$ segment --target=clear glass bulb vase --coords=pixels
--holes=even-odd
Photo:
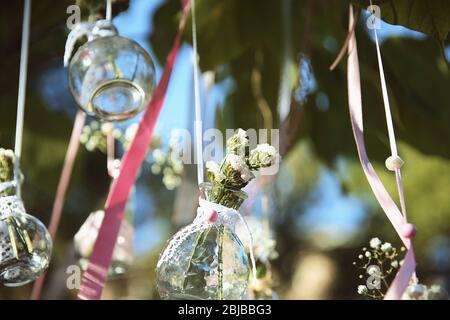
[[[242,299],[247,291],[249,276],[249,263],[247,255],[242,244],[234,230],[236,220],[235,216],[230,215],[230,211],[207,213],[208,217],[204,216],[205,212],[199,208],[197,217],[193,223],[182,229],[169,240],[159,259],[157,267],[157,283],[159,293],[162,299],[176,299],[181,300],[202,299],[228,300],[235,299]],[[201,195],[203,199],[237,211],[247,196],[242,190],[225,189],[219,186],[214,186],[205,182],[201,187]]]
[[[20,173],[8,175],[15,169],[5,167],[4,157],[0,156],[0,187],[0,283],[6,286],[13,287],[24,285],[38,278],[42,272],[46,270],[49,264],[51,255],[52,243],[51,237],[46,228],[38,219],[26,213],[24,207],[23,202],[20,196]],[[20,172],[17,167],[15,172]]]
[[[76,52],[70,61],[68,79],[70,90],[79,106],[88,114],[106,121],[120,121],[129,119],[145,108],[150,101],[155,84],[155,68],[152,60],[148,53],[135,41],[116,35],[97,37],[81,46]]]
[[[134,260],[134,244],[134,229],[132,216],[127,211],[127,213],[121,224],[121,225],[108,272],[108,277],[111,279],[119,277],[127,273]],[[100,210],[91,213],[81,227],[74,237],[74,245],[76,254],[79,260],[79,264],[83,271],[87,270],[89,259],[92,253],[95,242],[104,217],[104,210]]]

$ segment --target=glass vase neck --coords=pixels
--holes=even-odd
[[[232,209],[239,210],[243,202],[247,199],[248,195],[244,191],[237,189],[229,188],[219,184],[214,184],[207,182],[205,182],[199,185],[200,191],[200,196],[204,199],[208,201],[216,203]]]

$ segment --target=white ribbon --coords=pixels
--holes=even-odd
[[[106,20],[109,20],[109,22],[112,18],[112,2],[111,0],[107,0],[106,3],[106,11],[105,16]]]
[[[197,1],[193,0],[191,8],[192,14],[192,30],[193,50],[192,54],[193,64],[194,88],[195,118],[195,135],[196,141],[197,173],[198,183],[199,185],[204,182],[204,173],[203,156],[202,137],[203,131],[202,126],[202,122],[201,105],[199,87],[199,77],[198,73],[199,69],[199,61],[197,43],[197,38],[196,15],[195,10]]]
[[[75,45],[78,40],[86,35],[88,42],[100,37],[113,36],[118,34],[117,30],[112,23],[111,20],[106,19],[102,19],[94,22],[82,22],[78,24],[72,29],[67,38],[65,46],[64,57],[64,66],[67,67],[68,65]]]
[[[200,198],[199,201],[199,206],[197,210],[197,215],[193,223],[198,224],[208,223],[221,225],[226,224],[233,226],[238,218],[243,224],[246,230],[249,240],[249,252],[252,265],[252,269],[253,283],[255,285],[257,280],[256,271],[256,264],[254,255],[253,244],[253,237],[250,229],[246,221],[242,215],[237,210],[215,203],[208,201],[204,199]],[[209,218],[214,210],[218,215],[217,220],[211,222]]]
[[[23,24],[22,29],[21,52],[20,62],[19,85],[17,105],[16,134],[15,132],[15,154],[18,160],[21,156],[23,134],[24,113],[25,109],[26,85],[27,77],[28,50],[29,46],[30,17],[31,13],[31,0],[25,0],[24,7]]]

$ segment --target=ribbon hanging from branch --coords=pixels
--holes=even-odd
[[[354,20],[353,8],[350,5],[349,31],[351,34],[348,47],[348,59],[347,70],[348,92],[350,119],[360,161],[364,172],[371,188],[377,200],[407,249],[403,264],[385,295],[385,299],[389,300],[401,298],[414,274],[416,265],[411,238],[412,234],[406,234],[404,230],[408,230],[411,225],[407,222],[406,215],[401,212],[387,191],[369,160],[365,146],[363,128],[362,105],[360,75],[356,39],[353,26]],[[399,192],[400,200],[404,208],[404,202],[403,191],[400,172],[400,168],[395,168]],[[383,97],[387,98],[387,93],[382,65],[381,62],[379,65],[383,91]],[[393,121],[390,118],[390,112],[386,112],[387,121]],[[395,139],[390,141],[392,147],[395,143]],[[389,110],[389,105],[385,104],[386,110]],[[376,42],[378,53],[379,51],[378,42]],[[379,63],[381,59],[378,55]]]
[[[202,139],[203,133],[203,126],[201,108],[200,94],[199,85],[199,59],[197,43],[197,36],[196,13],[196,1],[192,0],[192,6],[191,10],[192,16],[192,29],[193,51],[192,55],[193,61],[194,93],[195,115],[195,129],[196,149],[197,171],[197,177],[199,185],[204,182],[204,176],[203,153]]]
[[[112,254],[117,238],[118,233],[124,214],[125,207],[130,193],[135,181],[139,169],[147,153],[153,131],[164,101],[170,78],[181,43],[182,37],[185,27],[187,18],[190,8],[190,1],[183,1],[183,10],[179,25],[179,29],[173,45],[168,57],[160,82],[154,92],[153,98],[140,122],[136,135],[129,148],[124,154],[118,177],[113,182],[105,206],[105,214],[89,262],[87,271],[84,273],[81,286],[78,295],[79,299],[91,300],[100,299],[102,291],[106,281],[107,273],[111,260]]]
[[[22,30],[21,49],[18,93],[17,106],[16,126],[15,139],[15,150],[14,150],[16,158],[20,161],[22,148],[23,134],[23,128],[25,108],[27,73],[29,42],[30,25],[31,13],[31,0],[25,0],[24,5],[24,12]],[[21,188],[18,188],[19,193]]]

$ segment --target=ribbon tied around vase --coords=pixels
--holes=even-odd
[[[221,300],[242,299],[246,293],[249,274],[248,259],[244,247],[235,232],[235,224],[240,220],[245,227],[250,242],[249,247],[249,253],[252,265],[253,281],[256,281],[256,267],[253,249],[253,239],[249,228],[245,220],[237,210],[200,198],[196,217],[192,223],[179,231],[169,240],[158,261],[157,267],[158,279],[158,290],[162,299],[217,299]]]

